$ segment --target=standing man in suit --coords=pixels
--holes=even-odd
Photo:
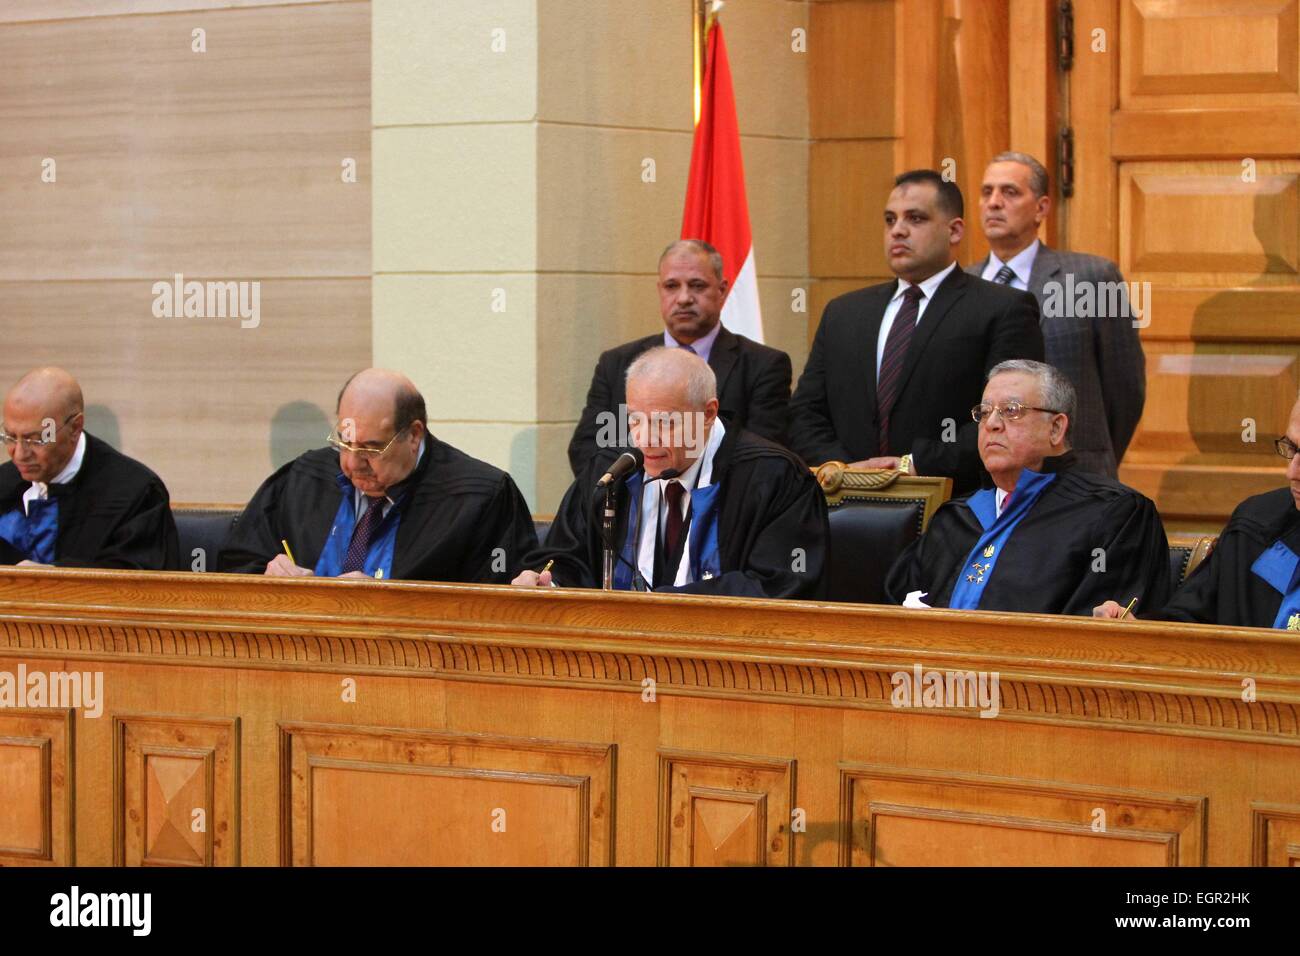
[[[964,232],[961,189],[930,169],[900,174],[884,211],[884,246],[889,266],[898,279],[839,296],[826,305],[808,360],[791,403],[792,448],[811,465],[837,459],[862,468],[894,468],[910,473],[952,477],[957,496],[979,488],[982,468],[977,448],[977,429],[969,410],[980,401],[987,372],[1002,361],[1019,358],[1042,361],[1044,350],[1037,305],[1032,295],[969,276],[956,266],[956,251]]]
[[[1114,298],[1121,304],[1117,314],[1106,314],[1109,297],[1100,290],[1127,287],[1116,264],[1100,256],[1053,250],[1038,239],[1037,230],[1050,208],[1048,171],[1034,157],[1016,151],[996,155],[985,171],[980,198],[981,224],[992,251],[987,258],[967,268],[969,273],[1033,293],[1039,304],[1047,361],[1068,376],[1078,394],[1078,413],[1070,428],[1079,469],[1113,477],[1141,418],[1145,399],[1145,359],[1138,331],[1133,325],[1126,294]],[[1097,306],[1092,315],[1075,317],[1062,290],[1081,289],[1092,283]],[[1062,310],[1044,304],[1049,288],[1066,307]]]
[[[618,436],[626,433],[626,402],[625,379],[627,369],[638,356],[656,346],[687,349],[703,358],[715,372],[721,415],[734,427],[743,428],[783,445],[786,441],[792,368],[788,354],[733,333],[720,324],[721,310],[728,290],[721,254],[711,245],[701,240],[687,239],[671,243],[660,256],[658,288],[665,331],[603,352],[598,361],[582,415],[567,450],[574,476],[581,475],[592,460],[613,461],[623,443],[605,440],[615,422]]]

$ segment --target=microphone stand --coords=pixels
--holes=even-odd
[[[602,515],[602,538],[603,544],[602,567],[602,590],[613,591],[615,561],[614,538],[614,525],[615,511],[613,497],[614,481],[604,486],[604,497]]]

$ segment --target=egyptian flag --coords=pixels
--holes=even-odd
[[[732,81],[721,25],[715,19],[707,31],[705,68],[702,82],[700,119],[695,131],[681,237],[706,240],[720,251],[730,289],[722,311],[722,323],[730,330],[762,343],[763,335],[751,230],[746,197],[744,173]]]

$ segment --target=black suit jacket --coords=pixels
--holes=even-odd
[[[708,361],[716,375],[720,414],[726,417],[729,427],[743,428],[780,444],[786,444],[792,371],[791,360],[785,352],[758,343],[722,327],[714,342]],[[597,419],[601,412],[610,412],[617,418],[620,406],[626,402],[625,377],[630,364],[644,352],[665,342],[662,332],[606,351],[599,357],[582,415],[569,444],[568,455],[575,478],[582,473],[593,459],[614,460],[619,449],[599,447],[597,441],[601,426]]]
[[[955,496],[978,489],[982,470],[977,447],[978,428],[969,411],[981,399],[987,371],[1001,361],[1017,358],[1044,360],[1044,345],[1037,303],[1032,294],[978,279],[957,267],[945,278],[926,307],[915,330],[902,373],[901,389],[891,415],[890,438],[894,453],[912,452],[920,474],[953,477]],[[886,307],[897,289],[896,280],[845,294],[826,304],[805,369],[791,402],[791,447],[811,465],[833,460],[852,462],[880,455],[876,387],[877,342]]]

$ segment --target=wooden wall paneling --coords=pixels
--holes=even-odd
[[[1040,237],[1049,245],[1059,245],[1060,195],[1056,161],[1058,132],[1061,124],[1055,41],[1055,3],[1051,0],[1009,0],[1008,19],[1011,30],[1007,61],[1008,91],[1008,149],[1029,153],[1039,159],[1050,172],[1053,205],[1040,231]]]
[[[76,863],[74,806],[76,793],[73,712],[68,710],[13,708],[0,709],[0,808],[0,865],[69,866]]]
[[[480,865],[612,865],[614,861],[615,748],[610,745],[413,730],[285,722],[280,726],[282,761],[282,862],[286,865],[449,865],[472,861]]]
[[[791,813],[795,803],[795,761],[730,754],[705,754],[661,749],[659,756],[658,861],[660,866],[732,866],[793,865],[794,853]]]
[[[1201,866],[1205,861],[1206,798],[1112,790],[1059,783],[895,768],[844,765],[843,769],[842,862],[852,866],[983,865],[1049,866],[1063,864],[1109,866]]]
[[[220,866],[240,865],[240,718],[197,718],[186,715],[117,715],[113,717],[114,765],[113,797],[116,865],[134,866]]]
[[[1114,260],[1118,258],[1118,237],[1117,233],[1118,195],[1111,146],[1111,119],[1118,100],[1120,34],[1118,0],[1076,0],[1073,7],[1076,30],[1076,53],[1070,79],[1069,123],[1074,130],[1075,184],[1074,196],[1068,201],[1066,248],[1103,256]],[[1100,30],[1105,41],[1105,52],[1092,52],[1091,39],[1093,30]]]
[[[1300,806],[1253,804],[1252,809],[1252,820],[1255,837],[1252,856],[1252,866],[1267,866],[1300,867]]]

